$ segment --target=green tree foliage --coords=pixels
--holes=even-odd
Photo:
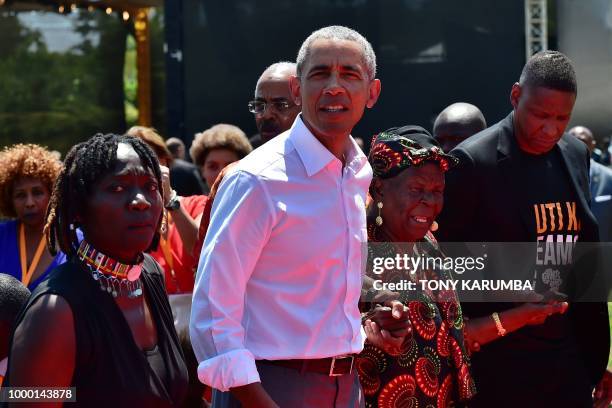
[[[125,109],[127,126],[128,128],[137,124],[138,116],[138,80],[137,57],[136,42],[133,35],[131,34],[127,36],[125,59],[124,74]]]
[[[42,38],[41,33],[24,26],[15,13],[0,13],[0,146],[21,142],[30,142],[42,144],[65,153],[74,144],[98,132],[123,132],[126,127],[124,105],[123,72],[127,30],[125,24],[116,16],[108,16],[101,12],[79,12],[74,24],[75,30],[81,37],[81,42],[66,52],[50,52]]]

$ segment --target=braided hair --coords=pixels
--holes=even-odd
[[[144,167],[152,171],[159,186],[162,186],[162,175],[157,157],[149,146],[138,138],[126,135],[106,134],[97,134],[88,140],[73,146],[66,156],[63,168],[54,186],[47,211],[45,229],[48,249],[53,254],[57,253],[57,247],[69,257],[75,255],[79,245],[76,230],[78,225],[77,216],[83,214],[86,203],[95,185],[115,168],[117,160],[117,148],[120,143],[130,145],[138,155]],[[150,248],[156,248],[160,239],[159,231],[161,224],[162,216],[160,216],[157,230]]]

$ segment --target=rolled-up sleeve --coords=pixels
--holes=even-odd
[[[245,305],[245,292],[247,284],[272,228],[274,216],[274,208],[263,183],[254,175],[238,170],[227,175],[221,185],[213,204],[210,224],[200,257],[194,290],[190,324],[190,337],[198,363],[198,376],[200,381],[222,391],[260,381],[253,354],[244,346],[245,331],[242,323]]]

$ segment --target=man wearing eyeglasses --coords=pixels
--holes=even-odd
[[[251,145],[255,148],[270,140],[279,134],[289,129],[300,112],[300,107],[293,102],[290,95],[289,80],[290,77],[296,75],[296,64],[289,62],[278,62],[268,67],[262,74],[257,83],[255,91],[255,99],[248,104],[249,111],[254,114],[257,128],[259,133],[250,138]]]

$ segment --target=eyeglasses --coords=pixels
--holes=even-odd
[[[250,101],[248,104],[248,109],[250,113],[257,114],[263,114],[269,106],[273,107],[277,112],[282,113],[294,106],[294,105],[286,101],[275,101],[271,102],[259,101]]]

